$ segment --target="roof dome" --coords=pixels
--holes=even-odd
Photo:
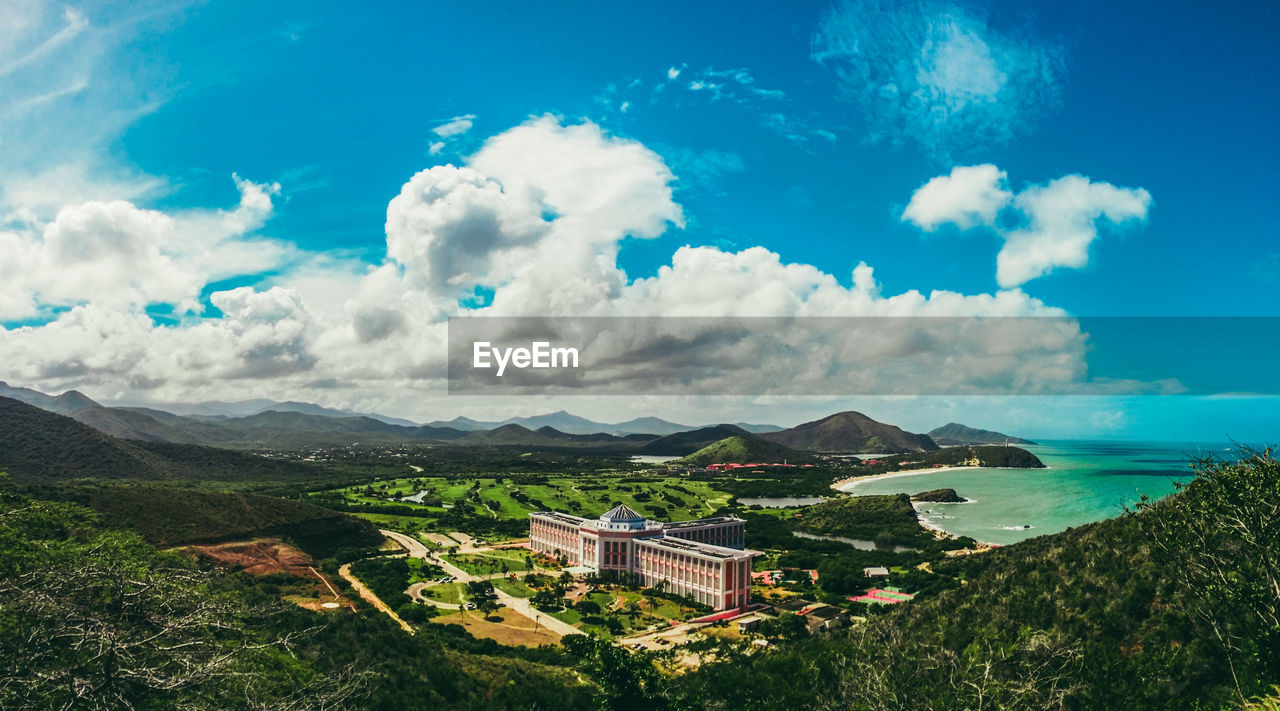
[[[600,518],[601,521],[612,523],[621,523],[642,522],[646,519],[635,511],[624,505],[620,504],[604,514]]]

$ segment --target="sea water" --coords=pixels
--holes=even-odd
[[[1173,492],[1177,483],[1192,480],[1191,463],[1201,456],[1231,457],[1237,453],[1233,445],[1225,444],[1092,441],[1054,441],[1023,447],[1039,456],[1048,469],[1011,469],[981,468],[899,475],[844,484],[843,490],[856,495],[914,493],[950,487],[968,502],[955,504],[920,502],[916,506],[923,521],[954,534],[970,536],[980,541],[1007,544],[1120,515],[1145,495],[1155,500]]]

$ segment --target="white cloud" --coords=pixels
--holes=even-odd
[[[153,304],[168,304],[183,312],[200,311],[197,299],[205,283],[245,273],[246,264],[262,270],[276,268],[294,256],[297,250],[281,242],[251,236],[272,214],[272,196],[279,192],[278,184],[259,184],[233,176],[241,197],[234,210],[192,210],[172,215],[139,208],[127,200],[89,201],[65,205],[48,224],[33,216],[18,231],[0,234],[0,260],[8,265],[0,274],[11,271],[0,290],[0,318],[7,320],[35,317],[39,309],[89,303],[120,309]]]
[[[1013,205],[1028,218],[1027,226],[1004,234],[1005,244],[997,258],[997,282],[1005,288],[1021,284],[1061,267],[1080,268],[1088,264],[1090,247],[1097,238],[1100,221],[1117,225],[1128,222],[1145,220],[1151,203],[1151,196],[1145,189],[1119,188],[1105,182],[1094,182],[1081,175],[1068,175],[1041,186],[1034,186],[1019,193]]]
[[[872,139],[915,143],[932,156],[947,160],[954,152],[1004,143],[1028,129],[1040,115],[1058,106],[1064,74],[1061,47],[993,24],[982,13],[945,0],[866,3],[845,0],[826,15],[814,40],[814,59],[836,71],[844,95],[858,105]]]
[[[467,132],[472,128],[475,117],[474,113],[455,117],[443,124],[437,126],[432,129],[433,133],[443,138],[448,138],[460,135]]]
[[[429,144],[428,149],[428,155],[435,156],[442,152],[446,144],[442,141],[437,141]]]
[[[915,192],[901,216],[901,220],[912,222],[926,231],[933,231],[945,223],[952,223],[965,230],[977,225],[992,225],[997,215],[1012,199],[1012,194],[1006,188],[1006,174],[992,164],[972,166],[957,166],[947,175],[933,178]]]
[[[1083,268],[1089,263],[1091,246],[1099,236],[1099,227],[1104,224],[1116,225],[1145,220],[1152,200],[1146,189],[1119,187],[1079,175],[1067,175],[1043,185],[1033,185],[1014,195],[1006,189],[1006,174],[995,166],[989,165],[954,167],[949,175],[935,177],[915,192],[902,215],[902,220],[912,222],[926,231],[933,231],[943,224],[954,224],[963,230],[983,225],[992,228],[1005,242],[997,257],[997,283],[1005,289],[1016,287],[1059,268]],[[1007,206],[1019,221],[1012,226],[997,223],[997,217]]]
[[[984,295],[947,292],[885,294],[869,264],[861,263],[839,278],[812,265],[788,263],[777,253],[758,247],[737,251],[685,246],[652,277],[630,280],[616,262],[620,243],[627,238],[653,238],[684,223],[683,211],[672,195],[676,176],[659,155],[640,143],[609,134],[591,122],[571,124],[544,115],[490,138],[463,166],[436,166],[412,176],[388,205],[386,262],[372,267],[358,260],[309,254],[255,235],[269,217],[279,186],[238,179],[239,203],[230,209],[161,213],[120,201],[70,204],[49,224],[0,235],[0,247],[22,262],[55,258],[74,267],[80,254],[91,254],[103,273],[84,275],[92,290],[77,294],[71,281],[55,285],[70,308],[45,325],[0,330],[0,361],[9,363],[10,380],[52,389],[87,386],[96,393],[146,389],[156,401],[258,397],[309,400],[424,416],[443,379],[446,320],[455,315],[872,317],[1063,316],[1060,312],[1014,288]],[[1028,332],[1010,341],[965,330],[940,334],[911,328],[891,337],[850,338],[848,333],[800,328],[728,338],[721,332],[644,331],[603,345],[622,355],[636,350],[657,355],[649,374],[661,381],[679,374],[679,352],[670,339],[685,339],[724,355],[724,369],[698,385],[705,392],[732,392],[729,388],[783,386],[773,375],[787,371],[798,387],[876,388],[888,383],[917,383],[922,373],[961,390],[1031,382],[1069,382],[1082,373],[1082,335],[1056,319],[1026,319]],[[239,263],[261,268],[253,253],[289,267],[260,286],[215,292],[210,299],[220,314],[188,315],[175,326],[157,327],[142,310],[159,299],[184,299]],[[55,286],[29,284],[27,292],[0,291],[0,307],[18,312],[49,304],[43,292]],[[457,302],[478,286],[493,289],[492,305],[468,309]],[[1047,201],[1027,198],[1026,208],[1050,224]],[[623,364],[608,376],[637,377],[634,365]],[[1117,215],[1121,207],[1107,203],[1098,214]]]
[[[101,202],[92,201],[63,209],[44,231],[37,270],[29,276],[29,283],[43,303],[72,304],[91,301],[110,306],[156,303],[174,304],[194,298],[202,285],[200,278],[189,266],[178,263],[162,250],[163,245],[174,240],[174,220],[156,211],[142,210],[125,201]]]
[[[403,266],[417,288],[455,298],[475,285],[508,278],[515,267],[521,251],[536,242],[547,230],[539,204],[526,193],[508,193],[500,183],[474,170],[446,165],[424,170],[413,177],[389,203],[386,226],[388,257]]]
[[[314,321],[295,290],[275,287],[259,293],[247,286],[212,294],[211,302],[225,314],[216,326],[225,346],[220,350],[231,357],[219,360],[218,367],[226,378],[253,378],[278,376],[309,370],[316,362],[310,351],[310,343],[315,338]]]

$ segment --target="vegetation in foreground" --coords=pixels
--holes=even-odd
[[[444,626],[432,635],[407,636],[367,609],[359,614],[337,611],[321,616],[280,602],[249,575],[225,575],[177,554],[157,551],[134,534],[102,529],[94,513],[74,505],[0,494],[0,709],[407,709],[418,708],[467,709],[579,707],[589,705],[586,688],[565,668],[563,655],[541,655],[553,664],[528,660]]]

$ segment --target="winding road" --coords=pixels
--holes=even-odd
[[[501,577],[506,574],[473,575],[445,560],[416,538],[395,531],[381,530],[382,534],[401,545],[411,557],[426,559],[442,568],[458,581],[464,583]],[[584,634],[581,630],[533,607],[529,599],[513,596],[495,587],[496,598],[506,607],[561,635]],[[428,586],[422,582],[410,587],[407,593],[413,598],[444,609],[459,609],[460,605],[431,600],[422,594],[422,589]],[[460,552],[475,552],[484,550],[473,546],[469,539],[459,548]],[[391,615],[407,627],[393,612],[388,610]]]

